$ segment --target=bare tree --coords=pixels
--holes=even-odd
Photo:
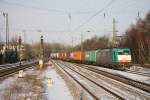
[[[83,47],[85,51],[98,49],[107,48],[108,44],[108,38],[105,36],[101,37],[95,36],[89,39],[86,39],[83,43]],[[80,50],[81,46],[81,44],[80,44],[76,46],[75,49],[76,50]]]
[[[146,17],[146,18],[142,20],[143,19],[139,19],[136,24],[137,25],[132,25],[126,32],[127,40],[126,38],[125,46],[130,47],[132,51],[132,54],[134,62],[139,63],[150,63],[150,12],[149,12]]]

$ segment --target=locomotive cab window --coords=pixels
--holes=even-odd
[[[125,50],[121,52],[118,52],[118,55],[129,55],[130,54],[129,50]]]
[[[129,50],[125,50],[124,53],[125,55],[129,55],[130,54]]]
[[[118,52],[118,55],[123,55],[123,52]]]

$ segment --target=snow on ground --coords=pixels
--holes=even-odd
[[[15,74],[5,79],[0,81],[1,82],[0,87],[0,100],[27,100],[25,99],[32,100],[37,100],[37,98],[44,98],[44,95],[40,93],[43,91],[42,85],[42,81],[38,78],[37,79],[37,75],[41,72],[37,70],[36,70],[34,66],[34,69],[28,69],[23,72],[23,77],[21,78],[18,77],[18,74]]]
[[[108,72],[118,75],[122,76],[135,80],[149,84],[150,84],[150,77],[146,76],[139,75],[125,72],[124,71],[120,71],[111,69],[99,67],[96,68],[107,72]],[[94,65],[93,67],[95,67]]]
[[[73,100],[73,98],[70,93],[69,90],[66,85],[64,81],[56,72],[53,66],[47,66],[47,67],[41,70],[39,70],[35,67],[31,69],[27,69],[24,71],[22,72],[24,73],[23,78],[18,78],[18,74],[15,74],[11,76],[6,78],[7,79],[0,80],[0,100],[20,100],[18,99],[25,100],[62,100]],[[49,65],[51,65],[50,62]]]
[[[0,93],[7,87],[8,87],[16,81],[17,81],[18,78],[18,74],[15,74],[11,76],[2,80],[0,80]],[[32,73],[34,69],[27,69],[29,70],[25,70],[27,71],[22,74],[25,74],[23,75],[28,74]]]
[[[131,71],[135,71],[139,72],[146,73],[150,74],[150,68],[146,68],[139,66],[131,66],[129,70]]]
[[[14,76],[8,77],[9,78],[2,80],[4,81],[0,81],[0,98],[3,91],[4,91],[6,87],[9,87],[12,83],[16,81],[17,77],[17,75],[12,75]]]
[[[43,74],[44,78],[44,82],[46,87],[46,98],[49,100],[73,100],[73,98],[70,93],[69,90],[66,85],[64,81],[56,72],[56,71],[53,66],[48,66],[46,70],[42,73],[45,73]]]

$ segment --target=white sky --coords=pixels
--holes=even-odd
[[[100,36],[107,35],[107,36],[111,34],[112,28],[112,21],[114,17],[117,21],[116,27],[118,31],[117,35],[118,34],[121,34],[125,32],[126,29],[130,27],[130,25],[135,23],[137,19],[138,14],[138,10],[140,14],[140,17],[144,18],[145,14],[150,10],[150,0],[114,0],[112,4],[95,16],[87,23],[82,26],[78,28],[77,27],[99,11],[105,6],[113,0],[29,0],[0,0],[0,34],[4,39],[5,37],[5,22],[4,18],[2,14],[3,12],[7,12],[9,15],[9,20],[10,34],[11,36],[15,35],[20,36],[23,30],[27,31],[26,32],[26,41],[30,43],[31,43],[31,41],[35,42],[39,41],[40,37],[42,33],[46,42],[55,42],[71,44],[72,38],[73,36],[74,40],[75,45],[76,44],[80,42],[80,34],[84,34],[84,39],[96,35]],[[70,25],[69,17],[69,13],[71,13],[71,23]],[[43,31],[41,33],[37,32],[39,30]],[[104,12],[106,16],[104,17]],[[86,31],[90,31],[91,32],[86,32]]]

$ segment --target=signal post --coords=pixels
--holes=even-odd
[[[43,68],[44,64],[44,43],[43,36],[41,36],[41,42],[40,55],[39,63],[40,69]]]
[[[21,68],[22,64],[23,63],[21,63],[23,59],[23,53],[24,51],[22,45],[22,40],[20,35],[19,37],[19,41],[18,39],[19,45],[19,65]],[[21,78],[22,76],[23,78],[23,70],[19,70],[19,75],[17,76]]]

